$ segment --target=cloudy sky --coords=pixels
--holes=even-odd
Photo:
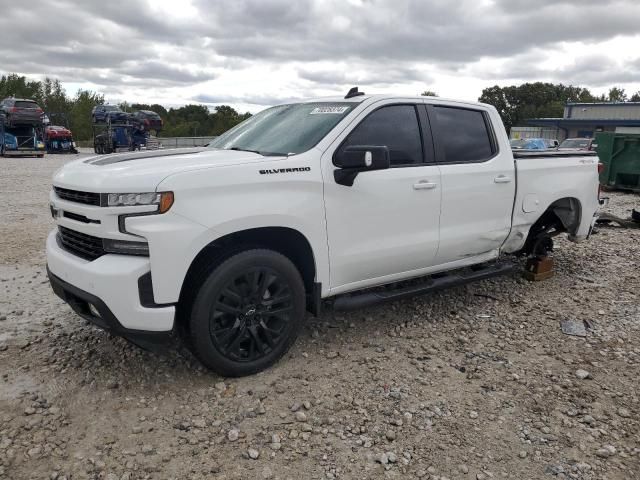
[[[241,110],[258,111],[266,106],[305,97],[341,94],[354,85],[367,92],[419,93],[426,89],[435,90],[440,96],[476,100],[484,87],[542,80],[585,86],[600,94],[616,83],[631,93],[640,89],[640,0],[625,0],[201,0],[0,0],[2,16],[0,51],[0,73],[15,72],[37,78],[48,76],[60,79],[70,94],[83,87],[104,93],[107,100],[181,105],[187,103],[230,104]]]

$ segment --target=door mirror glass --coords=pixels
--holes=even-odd
[[[374,145],[354,145],[345,147],[337,152],[334,158],[334,164],[339,167],[345,169],[375,170],[386,169],[390,167],[390,160],[389,151],[386,146]]]

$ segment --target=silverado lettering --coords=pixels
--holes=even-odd
[[[259,173],[263,175],[266,174],[290,173],[295,172],[302,172],[309,171],[312,169],[309,167],[292,167],[292,168],[270,169],[260,170]]]

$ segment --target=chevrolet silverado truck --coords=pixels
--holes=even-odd
[[[356,308],[505,273],[514,262],[502,261],[507,254],[539,254],[549,249],[552,236],[565,232],[574,243],[589,238],[599,205],[598,158],[587,152],[513,152],[497,111],[489,105],[424,97],[366,95],[353,88],[346,97],[318,99],[267,108],[212,141],[207,148],[128,153],[82,159],[66,164],[54,174],[49,206],[57,225],[46,242],[49,279],[56,294],[88,321],[145,347],[181,337],[205,366],[227,377],[253,374],[275,363],[293,345],[308,312],[317,315],[324,300],[333,297],[333,309]]]

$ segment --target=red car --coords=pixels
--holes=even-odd
[[[51,153],[60,152],[76,152],[75,144],[73,141],[72,132],[68,129],[62,126],[49,125],[45,129],[45,140],[47,151]]]
[[[46,137],[49,139],[61,139],[65,138],[72,139],[72,132],[68,129],[64,127],[60,126],[56,126],[52,125],[45,128]]]
[[[133,117],[141,123],[146,131],[154,130],[157,132],[161,132],[163,125],[163,121],[161,117],[155,112],[148,110],[142,110],[134,112]]]

